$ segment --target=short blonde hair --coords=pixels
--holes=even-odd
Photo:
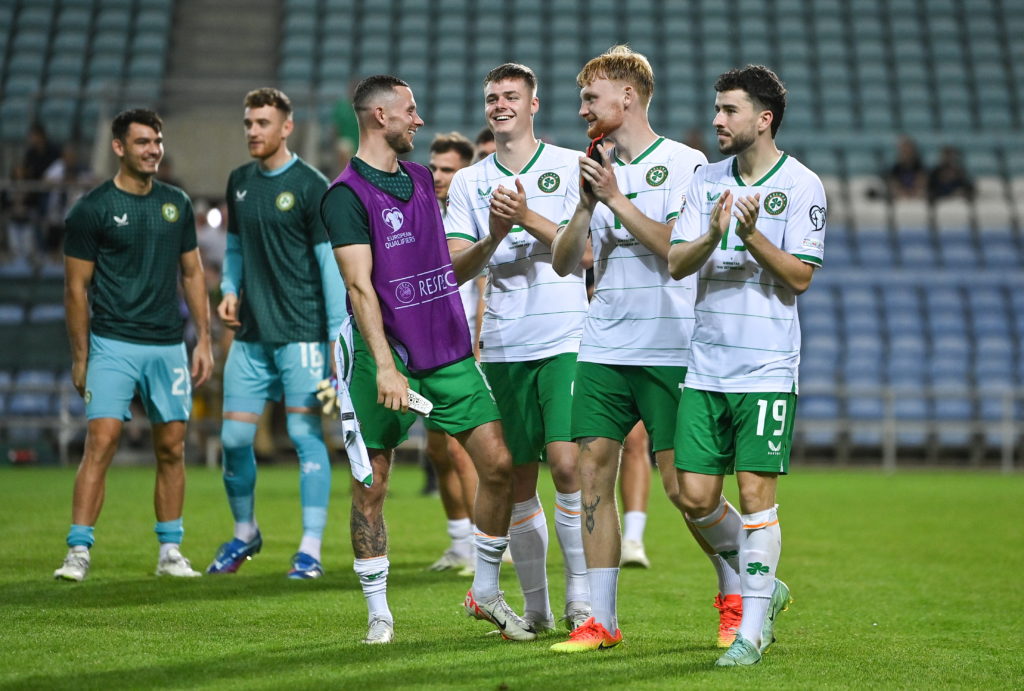
[[[645,107],[649,104],[654,92],[654,75],[651,65],[644,55],[633,51],[629,45],[615,45],[601,55],[590,59],[577,76],[577,85],[582,88],[589,85],[598,79],[605,79],[626,82],[634,87],[642,103]]]

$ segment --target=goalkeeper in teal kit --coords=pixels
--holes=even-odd
[[[303,535],[287,577],[305,580],[322,576],[321,543],[326,520],[331,474],[329,455],[323,437],[316,385],[331,373],[327,342],[335,337],[344,317],[344,290],[319,213],[319,201],[328,185],[327,178],[287,149],[287,138],[293,129],[292,108],[288,96],[276,89],[262,88],[245,95],[244,127],[250,155],[255,160],[232,171],[227,185],[228,235],[219,316],[236,334],[225,364],[222,438],[224,483],[235,525],[233,539],[221,545],[206,573],[232,573],[262,548],[262,538],[255,514],[256,465],[253,444],[259,418],[267,401],[284,399],[288,432],[299,458]]]

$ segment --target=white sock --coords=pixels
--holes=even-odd
[[[303,535],[298,551],[309,555],[318,561],[321,561],[321,553],[322,539],[306,535]]]
[[[581,491],[568,494],[555,492],[555,528],[563,556],[565,566],[566,588],[566,602],[590,602],[590,597],[581,528]]]
[[[545,515],[537,494],[530,499],[514,504],[511,515],[509,533],[509,546],[525,602],[524,613],[532,613],[545,618],[550,614],[546,568],[546,557],[549,539]]]
[[[368,621],[376,617],[380,617],[393,622],[393,617],[387,602],[387,579],[389,567],[389,561],[386,555],[367,559],[354,559],[354,570],[359,578],[368,609]]]
[[[254,539],[258,531],[258,524],[255,521],[251,522],[235,522],[234,537],[244,542],[248,543]]]
[[[777,515],[778,505],[770,509],[742,516],[743,528],[739,558],[743,605],[743,616],[739,631],[742,636],[756,645],[760,645],[761,632],[774,587],[781,550],[781,532]]]
[[[492,599],[499,591],[499,574],[502,555],[509,544],[509,538],[505,536],[492,536],[476,531],[474,539],[476,554],[475,560],[476,566],[472,588],[474,598],[478,601],[486,601]]]
[[[630,540],[642,543],[647,519],[647,513],[642,511],[628,511],[624,513],[623,520],[624,524],[622,540]]]
[[[739,595],[741,592],[741,584],[739,575],[727,561],[718,554],[709,554],[708,556],[716,572],[718,581],[719,591],[723,597],[729,595]]]
[[[171,549],[177,549],[180,553],[180,544],[176,543],[160,543],[159,548],[159,559],[162,560],[166,558]]]
[[[451,540],[451,549],[461,555],[470,555],[472,548],[473,527],[469,518],[447,520],[447,532]]]
[[[616,607],[617,597],[617,584],[620,568],[588,568],[588,577],[590,590],[592,613],[596,621],[601,624],[613,635],[618,628]]]
[[[686,515],[686,520],[697,529],[711,547],[738,573],[740,568],[738,559],[743,522],[739,514],[732,505],[727,502],[724,497],[720,497],[720,501],[716,509],[706,516],[696,520]]]
[[[77,554],[83,553],[87,555],[89,554],[89,547],[82,545],[75,545],[70,548],[71,551]]]

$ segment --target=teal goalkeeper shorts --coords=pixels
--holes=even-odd
[[[298,342],[283,344],[273,344],[235,340],[230,348],[224,370],[224,411],[261,414],[268,400],[279,401],[283,395],[287,407],[320,408],[316,398],[317,384],[330,375],[330,366],[327,357],[328,342]]]
[[[191,412],[191,375],[184,343],[165,345],[132,343],[91,334],[86,379],[85,403],[87,419],[108,418],[131,420],[130,403],[137,390],[151,423],[161,423],[188,420]]]

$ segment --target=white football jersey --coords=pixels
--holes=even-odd
[[[735,234],[736,220],[733,216],[731,226],[698,274],[696,322],[691,342],[691,355],[685,384],[686,388],[723,392],[796,392],[801,340],[796,294],[757,263]],[[740,179],[735,156],[705,167],[694,176],[683,211],[673,231],[672,243],[692,241],[707,232],[712,207],[727,188],[735,199],[760,194],[760,208],[756,228],[777,247],[818,268],[823,262],[826,210],[824,188],[816,175],[797,160],[783,153],[776,165],[762,178],[749,187]]]
[[[585,326],[579,361],[623,365],[654,366],[685,366],[692,327],[695,278],[691,277],[678,281],[669,276],[667,262],[639,242],[619,221],[605,204],[597,203],[590,226],[594,257],[595,288]],[[619,188],[645,216],[667,224],[678,216],[685,192],[696,168],[708,162],[701,152],[660,136],[649,148],[627,164],[615,159],[614,170]]]
[[[583,269],[579,269],[564,277],[558,276],[551,267],[551,248],[520,227],[514,227],[489,260],[485,311],[480,340],[481,360],[485,362],[510,362],[535,360],[578,350],[584,318],[588,307]],[[518,175],[501,165],[494,154],[456,173],[450,186],[445,228],[447,237],[475,242],[489,235],[489,207],[492,193],[501,185],[514,191],[517,177],[526,191],[528,208],[558,225],[567,221],[578,203],[579,163],[580,153],[541,142],[534,156]]]

